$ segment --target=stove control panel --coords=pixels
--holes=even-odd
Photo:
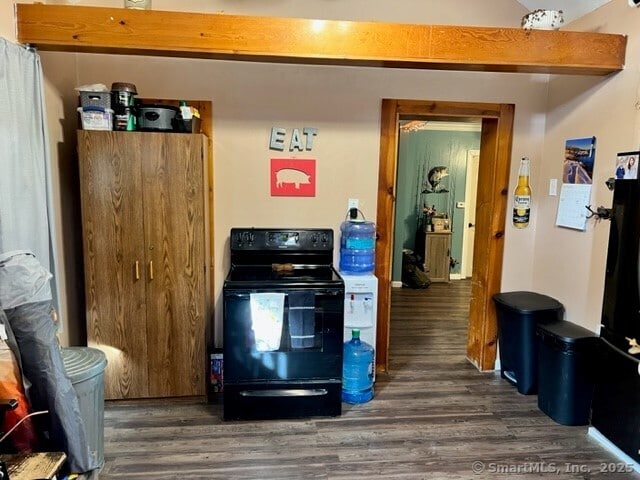
[[[292,251],[325,251],[333,249],[333,230],[329,229],[299,229],[277,228],[273,229],[261,228],[232,228],[230,238],[231,250]]]

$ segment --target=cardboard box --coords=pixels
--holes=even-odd
[[[223,354],[220,352],[215,352],[210,354],[210,388],[213,393],[223,392]]]
[[[448,231],[450,228],[449,223],[449,219],[447,218],[433,218],[432,220],[433,230],[434,232],[443,231]]]

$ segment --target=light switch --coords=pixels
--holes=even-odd
[[[549,195],[552,196],[557,196],[557,184],[558,180],[554,178],[549,180]]]

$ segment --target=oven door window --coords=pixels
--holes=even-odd
[[[245,291],[233,290],[224,292],[224,324],[225,380],[274,380],[281,379],[326,377],[327,369],[337,371],[341,376],[341,365],[344,295],[341,290],[290,289],[285,291]]]

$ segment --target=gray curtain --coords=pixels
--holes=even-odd
[[[44,104],[43,79],[40,59],[36,52],[0,38],[0,254],[17,250],[28,250],[34,253],[40,263],[55,275],[51,283],[54,305],[58,307],[55,271],[55,238],[53,227],[50,163]]]

